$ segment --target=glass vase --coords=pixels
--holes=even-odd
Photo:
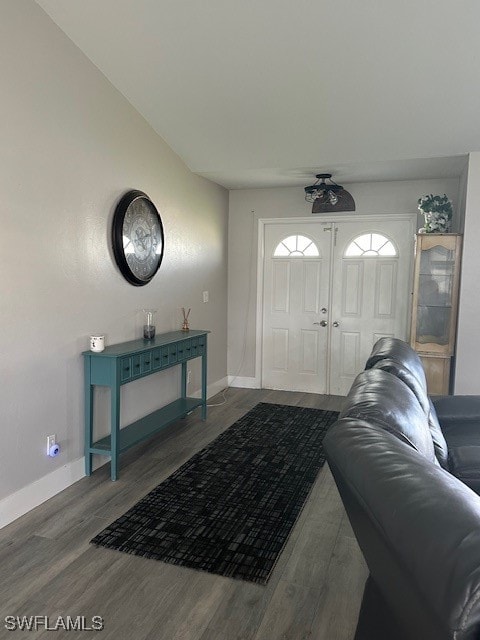
[[[146,315],[146,321],[143,327],[143,335],[144,339],[149,340],[154,339],[155,335],[155,326],[153,323],[153,317],[156,310],[154,309],[142,309]]]

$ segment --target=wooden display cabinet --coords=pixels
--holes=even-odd
[[[425,368],[429,394],[444,395],[449,394],[451,361],[455,351],[455,345],[462,236],[458,234],[430,234],[417,234],[416,240],[413,299],[412,310],[411,337],[410,343],[420,356]]]

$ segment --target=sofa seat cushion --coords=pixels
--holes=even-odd
[[[430,461],[438,464],[428,422],[428,418],[410,388],[394,375],[381,369],[371,369],[361,373],[357,376],[345,401],[339,418],[357,418],[375,423],[410,445]]]
[[[469,445],[451,447],[449,451],[449,460],[451,473],[480,495],[480,445]]]
[[[442,426],[442,431],[446,440],[448,448],[466,445],[480,446],[480,421],[476,422],[459,420],[455,425],[451,424],[447,426]]]
[[[435,408],[442,430],[452,427],[456,427],[456,425],[470,422],[476,424],[480,431],[480,395],[456,395],[454,396],[442,396],[432,398],[433,404]]]

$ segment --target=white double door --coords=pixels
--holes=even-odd
[[[265,223],[264,253],[262,356],[262,387],[267,388],[340,395],[347,393],[355,376],[362,370],[375,341],[382,336],[393,336],[406,339],[411,295],[411,272],[414,233],[413,220],[405,216],[398,219],[381,220],[364,218],[353,221]],[[300,236],[307,239],[297,241],[297,249],[293,239]],[[313,242],[305,251],[307,241]]]

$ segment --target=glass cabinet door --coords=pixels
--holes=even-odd
[[[416,351],[449,355],[453,353],[453,342],[455,330],[457,291],[458,287],[458,243],[460,239],[457,234],[422,234],[417,237],[417,249],[414,291],[414,305],[412,323],[412,343]]]
[[[452,288],[454,272],[454,252],[441,246],[435,246],[422,252],[420,260],[419,287],[417,317],[417,326],[416,330],[417,340],[420,344],[434,343],[440,345],[447,345],[449,341],[452,310]]]

